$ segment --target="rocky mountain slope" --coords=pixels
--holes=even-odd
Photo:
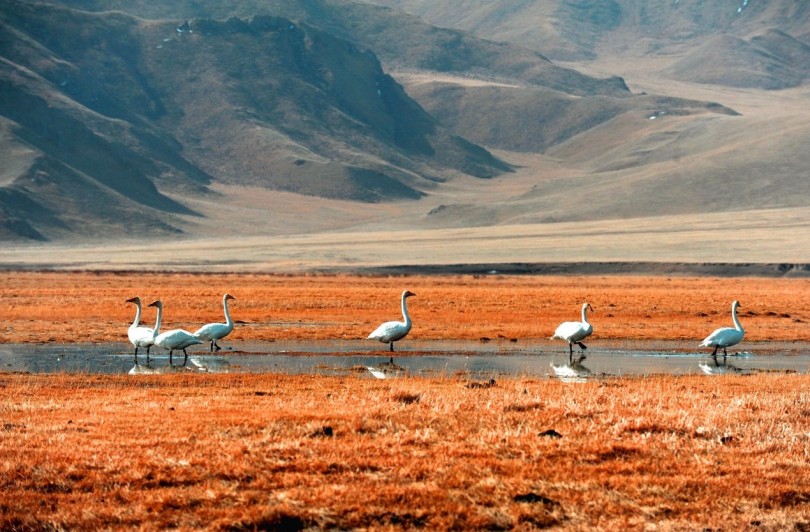
[[[73,2],[0,0],[0,227],[0,240],[94,240],[129,237],[139,239],[303,232],[340,227],[376,231],[637,218],[781,208],[801,209],[810,205],[810,122],[807,109],[808,10],[803,3],[677,0],[653,9],[643,0],[425,1],[267,0],[149,2],[145,0],[77,0]]]
[[[461,172],[486,179],[510,169],[484,149],[447,132],[388,76],[372,53],[315,28],[280,17],[256,16],[250,19],[171,21],[142,19],[120,12],[93,13],[50,4],[5,1],[0,17],[0,106],[3,158],[8,161],[0,190],[0,234],[4,238],[48,239],[80,233],[88,237],[169,234],[176,231],[173,214],[191,214],[182,196],[207,195],[212,182],[259,186],[311,195],[371,202],[418,198],[437,183]]]

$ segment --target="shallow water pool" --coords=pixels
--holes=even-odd
[[[258,372],[300,374],[352,374],[374,378],[392,378],[416,375],[465,376],[474,379],[487,379],[499,376],[532,376],[579,380],[609,376],[668,374],[672,375],[693,374],[713,375],[778,371],[807,374],[810,370],[810,345],[798,343],[776,343],[744,344],[724,361],[722,356],[714,360],[708,351],[684,348],[683,342],[592,342],[585,358],[569,364],[567,346],[549,343],[503,341],[419,341],[401,342],[393,355],[374,344],[362,341],[244,342],[224,343],[224,350],[212,354],[199,348],[190,350],[185,365],[182,353],[175,355],[170,365],[168,354],[154,351],[148,362],[142,349],[136,363],[130,344],[7,344],[0,346],[0,372],[123,374],[147,374],[177,372]]]

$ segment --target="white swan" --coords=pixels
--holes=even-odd
[[[711,357],[716,357],[719,348],[723,348],[724,357],[727,356],[726,348],[737,344],[742,341],[745,332],[738,319],[737,314],[737,310],[740,306],[738,301],[734,300],[732,304],[732,320],[734,324],[734,328],[726,327],[717,329],[708,336],[703,341],[699,346],[702,347],[715,347]]]
[[[157,319],[153,341],[156,346],[169,350],[170,366],[172,363],[173,350],[182,350],[184,354],[184,366],[189,358],[186,352],[186,348],[192,345],[204,343],[201,340],[192,334],[182,329],[175,329],[157,334],[161,323],[163,306],[161,301],[158,300],[148,305],[157,307]]]
[[[592,334],[593,330],[592,326],[587,320],[587,310],[594,310],[587,302],[582,305],[582,322],[564,322],[557,327],[554,334],[550,339],[561,339],[567,341],[569,345],[569,362],[573,363],[573,344],[576,343],[583,351],[588,348],[580,341]]]
[[[226,323],[210,323],[203,326],[193,333],[196,336],[205,342],[210,342],[210,349],[213,353],[214,350],[218,351],[222,348],[215,343],[232,332],[234,324],[229,312],[228,301],[236,299],[227,293],[223,297],[223,306]]]
[[[394,351],[393,343],[405,337],[411,329],[412,323],[407,311],[406,298],[416,295],[406,289],[402,294],[401,299],[401,306],[404,321],[390,321],[382,324],[370,334],[367,338],[377,340],[384,343],[388,343],[390,347],[390,351]]]
[[[149,359],[149,351],[153,343],[154,329],[140,325],[142,310],[141,299],[137,296],[126,300],[127,303],[132,303],[136,305],[136,314],[133,322],[128,329],[128,337],[130,342],[134,345],[135,349],[134,355],[137,362],[138,348],[143,346],[147,351],[147,362]]]

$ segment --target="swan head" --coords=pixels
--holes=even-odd
[[[161,301],[159,300],[157,300],[147,305],[151,307],[156,307],[160,309],[162,309],[163,306]]]
[[[405,290],[402,295],[403,298],[412,297],[410,296],[415,296],[416,294],[409,291],[410,290]]]
[[[136,296],[136,297],[131,298],[126,300],[125,302],[129,303],[133,303],[137,305],[141,305],[141,301],[139,297]]]
[[[586,303],[583,304],[582,309],[583,311],[586,310],[586,309],[592,311],[590,312],[595,312],[593,308],[590,304],[586,302]]]
[[[223,301],[233,300],[237,299],[231,295],[227,293],[223,295]]]
[[[732,304],[732,309],[735,310],[741,307],[741,306],[737,300],[734,300]]]

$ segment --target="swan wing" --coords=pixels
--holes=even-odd
[[[557,328],[552,339],[557,338],[572,342],[580,341],[592,333],[592,327],[588,324],[581,322],[564,322],[557,327]]]
[[[700,346],[705,347],[713,347],[717,346],[722,347],[727,347],[735,345],[743,340],[744,333],[734,328],[725,327],[717,329],[704,339]]]
[[[382,324],[366,338],[378,340],[385,343],[396,341],[407,335],[410,329],[410,325],[403,322],[395,321],[391,321]]]
[[[182,349],[191,345],[204,343],[199,338],[184,330],[180,329],[175,329],[159,334],[154,340],[155,345],[168,349]]]
[[[232,330],[234,328],[224,323],[210,323],[203,326],[192,334],[205,341],[216,340],[226,337]]]

